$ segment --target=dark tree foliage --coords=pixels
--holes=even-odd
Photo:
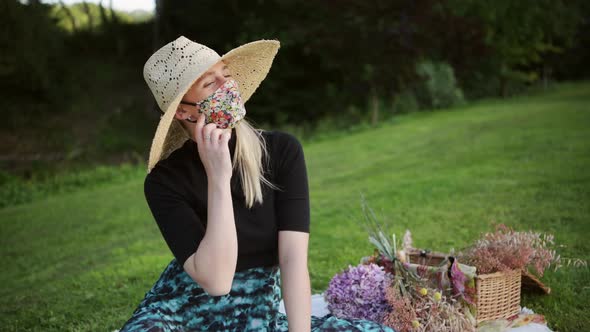
[[[49,15],[50,6],[39,3],[24,5],[16,0],[5,0],[0,2],[0,21],[2,25],[0,32],[0,87],[2,91],[2,95],[14,101],[25,98],[35,102],[51,102],[51,96],[59,91],[55,85],[56,81],[62,84],[67,63],[63,58],[66,52],[63,46],[63,36]]]
[[[63,95],[80,85],[68,75],[82,71],[94,74],[90,63],[101,62],[127,66],[137,72],[137,84],[142,86],[141,71],[143,64],[155,49],[182,35],[208,46],[222,54],[244,43],[260,39],[279,39],[282,45],[271,71],[259,90],[248,103],[249,115],[256,121],[272,124],[287,123],[312,123],[324,117],[344,115],[350,104],[366,112],[369,100],[395,98],[400,92],[412,90],[425,78],[416,75],[416,65],[424,60],[451,64],[459,85],[469,97],[508,94],[513,83],[526,84],[554,78],[567,79],[588,77],[588,34],[590,7],[584,0],[503,0],[493,1],[465,0],[264,0],[248,1],[226,0],[176,1],[157,0],[155,20],[131,23],[121,19],[108,8],[89,3],[80,10],[64,11],[63,19],[72,22],[72,31],[61,30],[50,12],[52,6],[35,1],[24,4],[16,0],[0,1],[0,18],[4,27],[0,32],[0,74],[5,98],[35,100],[55,104],[55,110],[64,99]],[[82,13],[92,24],[85,26],[75,23],[77,13]]]

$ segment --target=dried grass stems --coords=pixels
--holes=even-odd
[[[552,266],[556,270],[564,266],[581,267],[587,267],[587,262],[580,259],[562,258],[557,252],[553,234],[549,234],[531,231],[515,231],[511,228],[503,224],[498,224],[493,232],[485,233],[472,245],[464,249],[458,254],[458,258],[465,263],[476,267],[479,274],[483,274],[518,269],[527,271],[542,277],[546,269]]]

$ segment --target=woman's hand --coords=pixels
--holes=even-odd
[[[194,138],[197,143],[199,155],[206,171],[207,175],[209,181],[230,181],[232,174],[232,166],[228,143],[231,137],[231,129],[221,129],[217,128],[215,123],[210,123],[205,126],[205,114],[201,113],[198,117],[194,134]],[[204,138],[210,136],[209,140]]]

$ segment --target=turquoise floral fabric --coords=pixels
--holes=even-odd
[[[222,296],[211,296],[195,283],[174,258],[168,265],[152,288],[148,291],[132,315],[119,332],[147,331],[265,331],[288,332],[288,323],[287,316],[278,310],[281,301],[280,270],[278,266],[258,267],[236,272],[230,293]],[[311,316],[311,331],[356,331],[379,332],[396,332],[391,328],[372,321],[360,319],[343,319],[329,314],[321,317]]]

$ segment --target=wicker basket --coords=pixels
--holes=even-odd
[[[477,275],[475,280],[476,284],[476,309],[477,307],[476,321],[478,325],[484,321],[510,317],[520,312],[520,303],[522,282],[520,270],[512,270],[514,271],[492,273],[490,274]],[[408,253],[408,261],[412,263],[430,266],[437,266],[449,256],[443,253],[413,248]]]
[[[477,324],[484,321],[510,317],[520,312],[521,278],[521,270],[510,271],[479,275],[476,276],[476,282],[477,298],[476,302],[477,312],[476,318]]]
[[[447,257],[447,255],[443,253],[430,251],[430,250],[419,249],[415,248],[411,248],[407,254],[408,259],[406,260],[411,263],[423,265],[428,266],[437,266],[444,261]]]

